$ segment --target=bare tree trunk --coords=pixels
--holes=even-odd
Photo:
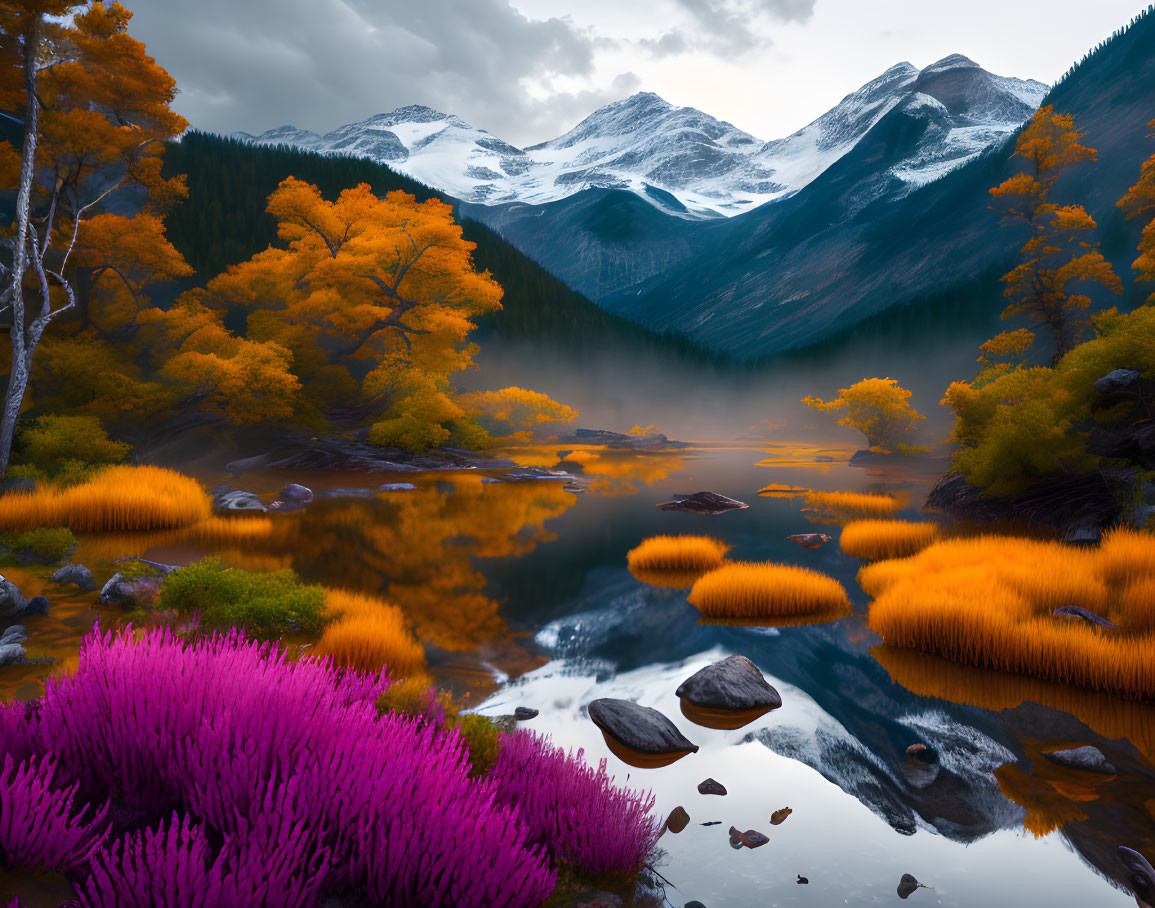
[[[27,259],[32,185],[35,171],[35,157],[38,134],[38,103],[36,85],[36,53],[39,42],[40,22],[38,18],[33,20],[25,36],[23,54],[26,106],[19,190],[16,202],[16,235],[14,241],[11,298],[12,320],[11,341],[11,367],[0,422],[0,479],[7,474],[16,424],[28,384],[32,353],[39,338],[39,330],[29,345],[26,330],[22,283],[29,264]]]

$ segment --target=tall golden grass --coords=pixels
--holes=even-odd
[[[347,590],[331,589],[326,594],[327,609],[337,617],[327,626],[318,642],[311,651],[313,655],[332,658],[336,664],[362,671],[376,671],[386,666],[393,679],[408,677],[421,671],[424,666],[424,652],[407,628],[401,610],[376,598]]]
[[[942,541],[909,558],[882,562],[862,568],[858,582],[875,599],[870,608],[869,625],[891,646],[913,648],[978,667],[1020,673],[1141,699],[1155,699],[1155,633],[1150,628],[1149,609],[1139,604],[1155,557],[1155,535],[1117,529],[1096,549],[1075,548],[1055,542],[1009,537],[982,537]],[[1075,619],[1052,616],[1054,608],[1078,605],[1120,625],[1118,629],[1100,628]]]
[[[697,535],[658,535],[646,539],[627,554],[627,563],[631,570],[669,571],[705,571],[719,567],[731,546],[713,537]]]
[[[871,561],[911,556],[929,545],[939,536],[939,526],[932,522],[912,522],[897,520],[860,520],[849,523],[843,528],[840,538],[840,546],[843,552],[854,557]]]
[[[776,483],[764,487],[758,490],[757,494],[768,497],[777,496],[784,497],[807,494],[813,490],[803,487]]]
[[[707,618],[776,618],[791,619],[806,615],[828,615],[831,620],[849,612],[850,603],[844,588],[834,579],[811,569],[790,565],[736,562],[724,565],[703,575],[693,586],[688,600]]]
[[[895,495],[880,493],[869,493],[812,491],[803,499],[806,506],[817,511],[824,512],[835,518],[857,518],[890,516],[902,508],[905,504]]]
[[[28,493],[10,492],[0,497],[0,530],[18,532],[41,526],[66,526],[76,532],[144,531],[186,526],[207,520],[211,516],[209,499],[197,481],[176,471],[152,466],[111,466],[84,484],[62,489],[47,487]]]

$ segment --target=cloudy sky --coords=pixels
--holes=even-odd
[[[259,132],[286,123],[320,131],[411,103],[448,111],[515,144],[528,145],[559,135],[601,104],[641,90],[654,91],[673,103],[698,107],[765,140],[789,135],[856,88],[903,59],[922,67],[953,52],[963,53],[994,73],[1054,81],[1076,59],[1145,6],[1144,0],[681,0],[142,0],[122,0],[136,15],[130,30],[175,77],[182,91],[177,107],[197,129]]]

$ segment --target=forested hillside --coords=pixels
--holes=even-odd
[[[167,235],[197,271],[197,283],[206,281],[230,265],[246,260],[276,241],[276,220],[266,212],[266,200],[283,178],[292,175],[317,186],[325,197],[334,198],[345,188],[367,182],[378,196],[401,189],[423,200],[433,196],[455,205],[457,201],[379,164],[359,158],[320,155],[282,147],[259,147],[231,139],[191,131],[167,150],[165,174],[188,174],[189,197],[167,217]],[[505,336],[561,336],[574,343],[622,339],[632,344],[672,346],[690,353],[695,348],[676,336],[659,335],[602,310],[564,284],[482,224],[467,219],[463,221],[464,236],[478,245],[474,257],[478,267],[490,270],[505,291],[502,311],[483,320],[481,327]]]

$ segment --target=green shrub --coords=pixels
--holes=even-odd
[[[8,468],[6,475],[6,479],[28,479],[40,482],[45,480],[49,477],[46,472],[30,464],[14,464]]]
[[[328,619],[325,609],[325,593],[322,587],[304,585],[291,569],[262,573],[224,567],[219,559],[209,558],[172,572],[162,583],[159,604],[160,610],[171,609],[184,613],[199,612],[202,626],[215,629],[244,628],[249,635],[263,639],[275,639],[287,633],[319,634]]]
[[[74,415],[70,416],[48,415],[22,425],[16,437],[13,461],[16,466],[37,471],[26,478],[53,477],[66,486],[86,481],[101,467],[124,462],[132,451],[131,445],[111,439],[98,418],[90,415]],[[10,468],[9,475],[15,475]]]
[[[77,539],[69,529],[62,527],[55,528],[39,528],[25,532],[12,539],[8,544],[14,555],[47,564],[56,564],[77,546]]]
[[[497,726],[487,717],[475,714],[469,714],[459,717],[459,729],[468,746],[471,775],[483,775],[489,772],[495,764],[501,749],[501,733]]]

